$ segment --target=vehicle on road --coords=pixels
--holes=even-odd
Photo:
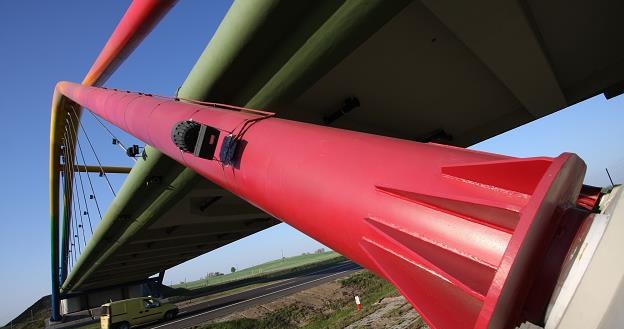
[[[179,310],[176,305],[151,297],[141,297],[116,301],[104,304],[101,307],[100,325],[102,329],[128,329],[134,326],[162,320],[170,320],[177,316]]]

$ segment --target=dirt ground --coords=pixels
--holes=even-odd
[[[323,311],[333,302],[350,298],[350,292],[342,288],[338,282],[332,281],[294,294],[269,303],[249,308],[241,312],[233,313],[225,317],[215,320],[215,322],[220,322],[234,320],[243,318],[254,319],[260,319],[264,317],[268,314],[287,307],[297,304],[316,311]],[[301,324],[305,324],[304,316]]]
[[[423,321],[403,296],[385,298],[377,304],[381,306],[372,313],[364,318],[344,328],[346,329],[367,328],[391,328],[396,329],[419,328],[426,328]]]

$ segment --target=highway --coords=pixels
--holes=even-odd
[[[317,268],[302,272],[294,277],[283,280],[270,285],[264,286],[227,296],[211,300],[195,305],[186,308],[182,308],[177,318],[165,323],[161,322],[140,327],[146,329],[166,328],[177,329],[181,329],[195,326],[213,319],[218,318],[258,305],[264,304],[292,294],[348,275],[360,269],[360,266],[350,261],[346,261],[334,265],[319,269]]]

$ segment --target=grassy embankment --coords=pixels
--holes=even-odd
[[[37,301],[31,306],[24,311],[11,322],[4,327],[0,327],[1,328],[24,329],[38,329],[44,327],[44,322],[50,315],[50,295],[41,298]]]
[[[231,273],[179,284],[175,284],[170,287],[177,289],[197,290],[198,289],[246,279],[262,277],[276,273],[285,274],[291,271],[304,269],[309,266],[317,266],[325,262],[329,262],[338,261],[341,257],[338,253],[331,251],[321,253],[314,253],[285,258],[267,262],[262,264]]]
[[[347,260],[342,255],[332,251],[321,253],[305,254],[267,262],[259,265],[231,273],[215,277],[211,277],[168,287],[163,290],[163,294],[169,297],[169,301],[176,303],[184,301],[201,302],[221,297],[271,284],[290,277],[297,272],[304,271],[309,269],[332,265]]]
[[[316,309],[304,304],[295,303],[274,311],[259,319],[241,319],[204,325],[195,328],[200,329],[247,329],[256,328],[260,329],[279,328],[301,328],[310,329],[333,328],[343,328],[363,318],[377,310],[377,302],[385,297],[398,296],[396,289],[388,282],[367,271],[363,271],[348,278],[339,281],[342,287],[347,289],[358,295],[363,296],[361,299],[363,307],[362,311],[356,311],[351,297],[329,302],[323,309]],[[413,324],[411,328],[426,328],[425,323],[420,320]]]

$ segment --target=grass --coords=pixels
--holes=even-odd
[[[193,304],[206,302],[211,300],[228,296],[242,292],[261,287],[273,284],[281,281],[279,280],[275,281],[258,283],[246,285],[232,289],[219,292],[195,298],[183,298],[182,296],[178,296],[178,298],[172,297],[169,298],[169,302],[173,302],[176,303],[182,301],[192,301]]]
[[[270,313],[261,319],[241,319],[211,324],[204,326],[195,327],[193,328],[210,329],[220,329],[241,328],[248,329],[246,328],[267,329],[277,328],[292,329],[297,328],[295,323],[298,318],[305,316],[306,308],[297,304],[293,304]]]
[[[308,329],[335,328],[342,328],[362,318],[375,311],[378,306],[374,304],[384,297],[398,295],[396,289],[386,281],[367,271],[362,271],[346,279],[340,281],[342,287],[360,295],[363,307],[362,311],[356,311],[354,303],[350,296],[327,304],[324,309],[316,309],[308,305],[297,303],[292,304],[269,313],[260,319],[240,319],[218,323],[214,323],[196,327],[202,329],[256,328],[262,329],[275,328],[304,328]]]
[[[278,282],[283,279],[291,277],[294,273],[324,266],[333,265],[345,260],[344,257],[334,252],[327,252],[318,254],[309,254],[273,261],[259,265],[247,271],[243,270],[245,275],[236,279],[231,278],[223,282],[206,285],[194,284],[190,282],[186,284],[194,288],[174,287],[164,286],[162,292],[164,295],[169,297],[169,301],[175,303],[191,300],[205,300],[215,298],[215,296],[221,297],[232,294],[234,292],[240,292],[264,285]],[[262,271],[258,271],[259,267]]]
[[[350,300],[335,311],[326,315],[318,317],[303,328],[310,329],[333,328],[342,328],[373,313],[378,307],[375,303],[385,297],[394,296],[399,295],[396,289],[387,281],[378,277],[369,271],[364,271],[340,281],[342,287],[347,287],[353,289],[355,293],[360,296],[362,307],[362,311],[355,311],[355,307],[354,302]]]
[[[198,301],[204,301],[233,294],[269,284],[272,284],[291,277],[295,273],[307,270],[336,264],[346,259],[335,252],[328,252],[313,255],[308,254],[270,262],[255,267],[270,269],[257,274],[248,276],[246,275],[242,278],[204,286],[194,284],[192,289],[180,288],[181,287],[174,288],[166,286],[163,287],[163,295],[168,296],[169,302],[176,303],[193,300],[193,304]],[[284,262],[280,267],[275,265],[279,262]]]
[[[329,251],[330,252],[307,254],[272,261],[255,266],[232,273],[229,273],[221,276],[211,277],[181,284],[172,285],[171,288],[180,288],[192,290],[216,285],[265,275],[283,271],[334,259],[341,257],[337,252]]]
[[[198,328],[224,329],[249,329],[260,328],[258,325],[259,321],[254,319],[241,319],[237,320],[213,324],[209,327],[197,327],[199,326],[192,327],[193,329]]]
[[[1,328],[26,329],[38,329],[44,327],[44,321],[50,317],[50,295],[41,298],[28,308],[12,321],[12,326],[10,322],[4,327],[0,327]]]

